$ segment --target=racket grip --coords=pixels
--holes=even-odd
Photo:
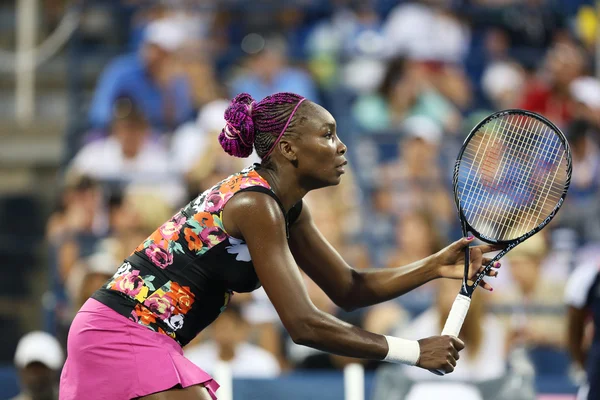
[[[454,302],[443,329],[441,335],[448,335],[458,337],[459,334],[470,306],[471,300],[472,299],[459,293]]]
[[[460,294],[456,298],[454,302],[441,334],[442,335],[446,335],[458,337],[471,303],[471,298]],[[433,370],[430,371],[438,375],[445,375],[444,370]]]

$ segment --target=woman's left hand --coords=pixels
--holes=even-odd
[[[451,244],[434,255],[438,270],[438,276],[443,278],[462,279],[464,275],[464,248],[470,245],[474,238],[472,237],[463,238]],[[476,246],[470,247],[470,252],[469,279],[473,278],[479,273],[491,262],[491,258],[484,257],[485,253],[501,250],[504,247],[497,245],[485,244]],[[501,265],[497,261],[494,266],[485,275],[495,277],[499,274],[497,270]],[[482,279],[479,285],[487,290],[492,291],[492,287]]]

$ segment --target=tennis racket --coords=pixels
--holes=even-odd
[[[470,233],[487,243],[503,245],[502,249],[470,284],[468,277],[470,258],[469,246],[465,248],[464,276],[461,289],[452,307],[441,335],[458,336],[469,308],[473,292],[494,263],[515,247],[544,228],[553,218],[563,203],[569,187],[572,169],[571,152],[564,134],[551,122],[536,113],[514,109],[494,113],[483,120],[473,129],[465,140],[456,161],[453,178],[455,200],[464,236]],[[445,375],[442,370],[434,370],[437,375]]]

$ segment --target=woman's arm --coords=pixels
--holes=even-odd
[[[249,249],[256,272],[265,290],[294,342],[329,352],[349,357],[403,362],[429,369],[441,368],[449,371],[453,370],[459,351],[464,345],[455,338],[447,336],[438,336],[413,342],[372,333],[346,323],[317,309],[310,301],[299,270],[289,249],[286,236],[285,221],[280,209],[274,199],[262,193],[248,192],[236,195],[227,204],[223,213],[223,223],[228,233],[235,237],[243,237]]]
[[[581,309],[569,306],[567,315],[568,325],[567,333],[568,349],[573,360],[577,365],[581,369],[585,368],[586,362],[586,355],[583,344],[585,323],[587,315],[587,311],[585,308]]]
[[[435,278],[444,277],[462,279],[464,266],[463,250],[472,240],[464,238],[454,243],[436,254],[411,264],[395,268],[376,268],[364,270],[354,270],[327,241],[314,224],[308,207],[303,206],[300,216],[290,228],[290,247],[293,255],[298,264],[328,295],[339,307],[348,310],[380,303],[400,296]],[[483,253],[495,250],[491,245],[471,247],[471,277],[488,259],[483,257]],[[488,284],[484,283],[484,288],[491,289]],[[494,276],[498,273],[494,271],[490,274]]]

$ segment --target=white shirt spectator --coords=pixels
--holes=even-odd
[[[567,282],[565,290],[564,299],[566,304],[578,309],[582,309],[586,307],[588,299],[590,295],[590,291],[597,277],[600,273],[600,269],[596,263],[584,263],[577,267],[570,276]]]
[[[257,346],[247,343],[241,343],[235,347],[234,358],[230,362],[233,378],[272,378],[277,377],[280,373],[280,367],[277,361],[273,355],[267,351]],[[218,348],[214,342],[208,342],[185,350],[185,356],[195,364],[207,372],[212,373],[219,359]]]
[[[214,151],[215,146],[212,145],[218,141],[218,136],[226,123],[224,118],[224,114],[229,104],[228,100],[216,100],[205,105],[199,113],[196,121],[186,123],[180,126],[174,133],[171,142],[171,162],[177,173],[187,173],[195,166],[199,159],[209,152]],[[260,158],[256,154],[254,150],[247,162],[248,165],[256,162],[260,162]],[[216,151],[224,151],[220,149]]]
[[[102,180],[131,180],[136,181],[163,180],[169,175],[169,164],[168,153],[159,144],[149,140],[145,141],[138,153],[132,158],[124,157],[121,145],[114,137],[109,137],[92,142],[84,146],[77,154],[72,162],[71,167],[80,173]]]
[[[460,359],[453,373],[443,377],[439,377],[426,370],[412,367],[405,367],[405,375],[415,381],[424,380],[432,380],[439,379],[469,382],[490,380],[504,376],[506,368],[506,358],[503,343],[506,343],[506,332],[500,321],[493,316],[488,314],[484,317],[482,341],[479,352],[475,357],[470,356],[468,345],[460,354]],[[429,309],[419,316],[403,330],[395,335],[406,339],[417,340],[439,334],[440,328],[438,328],[440,319],[437,310]]]
[[[470,33],[467,27],[451,16],[436,10],[431,7],[421,4],[402,4],[392,10],[384,26],[384,36],[388,45],[387,53],[391,56],[403,55],[415,60],[441,61],[452,63],[460,63],[466,56],[470,41]]]

